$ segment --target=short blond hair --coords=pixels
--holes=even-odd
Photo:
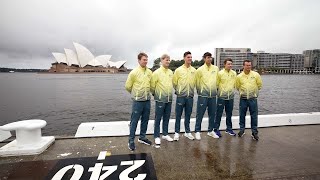
[[[160,59],[163,60],[167,58],[170,59],[170,56],[167,54],[163,54]]]

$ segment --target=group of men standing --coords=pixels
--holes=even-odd
[[[247,60],[243,61],[243,71],[238,75],[232,69],[232,59],[228,58],[224,60],[224,68],[220,72],[218,67],[212,64],[212,54],[208,52],[204,53],[203,58],[205,63],[197,69],[191,66],[192,60],[192,55],[189,51],[184,53],[184,64],[176,69],[174,73],[169,69],[170,58],[167,54],[161,55],[161,67],[152,73],[152,71],[146,67],[148,60],[147,54],[143,53],[138,53],[138,60],[139,66],[131,71],[128,76],[125,87],[128,92],[131,93],[133,102],[131,116],[129,141],[128,146],[131,151],[135,150],[135,133],[139,119],[141,119],[140,135],[138,142],[149,145],[153,143],[146,138],[146,134],[150,112],[150,105],[151,93],[154,97],[155,103],[155,116],[154,129],[155,147],[159,148],[161,143],[160,134],[160,123],[162,118],[162,139],[169,141],[179,141],[181,118],[184,109],[185,115],[184,123],[185,131],[184,136],[191,140],[201,140],[201,126],[203,117],[207,109],[208,112],[208,130],[207,135],[216,138],[222,137],[219,128],[224,108],[226,113],[226,133],[232,136],[236,136],[232,129],[232,120],[231,120],[234,103],[235,88],[239,91],[240,96],[239,111],[239,120],[240,130],[237,136],[242,137],[245,133],[245,118],[248,108],[251,116],[251,122],[252,136],[254,140],[259,140],[257,127],[258,117],[258,109],[257,98],[262,85],[262,81],[259,74],[251,70],[251,61]],[[175,115],[176,115],[175,128],[175,133],[172,139],[168,134],[168,127],[171,111],[174,89],[176,96]],[[198,95],[195,131],[195,138],[192,134],[190,128],[190,119],[193,107],[194,88]]]

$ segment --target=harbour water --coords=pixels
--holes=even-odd
[[[130,94],[125,91],[124,86],[128,74],[47,74],[25,73],[0,73],[0,125],[15,121],[29,119],[44,119],[49,123],[43,130],[43,134],[48,135],[56,135],[60,136],[69,135],[74,135],[79,124],[83,122],[126,121],[130,119],[131,107],[131,103]],[[276,114],[285,113],[320,112],[320,75],[262,75],[263,83],[263,89],[261,90],[258,102],[259,106],[259,114]],[[238,95],[236,95],[233,115],[238,115]],[[195,117],[197,96],[195,97],[192,117]],[[154,103],[152,100],[152,106],[150,119],[154,119]],[[172,107],[171,118],[174,118],[175,100]]]

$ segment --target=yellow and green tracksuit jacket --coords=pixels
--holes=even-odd
[[[162,66],[160,68],[153,72],[151,80],[151,92],[154,96],[155,101],[167,103],[170,102],[172,102],[172,96],[173,84],[172,86],[173,72],[169,69],[167,69]]]
[[[236,78],[236,88],[239,92],[240,94],[240,98],[246,99],[257,98],[259,93],[259,91],[262,87],[262,82],[261,77],[257,72],[251,71],[250,72],[247,76],[244,72],[241,72]]]
[[[143,68],[140,66],[131,71],[128,76],[125,86],[126,90],[132,95],[132,99],[135,101],[143,101],[150,100],[150,84],[152,73],[152,71],[151,70],[147,68]]]
[[[191,66],[188,69],[183,63],[183,65],[176,69],[173,76],[173,86],[175,90],[176,95],[179,97],[192,97],[194,96],[195,80],[195,74],[196,70],[195,68]]]
[[[237,76],[236,72],[232,70],[228,71],[224,69],[222,69],[218,74],[217,85],[218,83],[218,98],[220,98],[226,100],[234,99],[234,97],[235,91],[234,93],[235,88],[236,76]]]
[[[196,87],[198,95],[202,97],[207,97],[209,98],[216,97],[217,93],[217,77],[219,70],[219,69],[217,66],[213,65],[208,66],[205,64],[204,64],[196,70]]]

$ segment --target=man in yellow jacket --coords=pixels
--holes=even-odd
[[[181,66],[175,70],[173,77],[173,86],[175,90],[175,94],[177,95],[176,104],[176,114],[175,131],[174,140],[177,141],[179,140],[180,127],[183,108],[185,111],[185,119],[184,123],[185,129],[185,135],[188,139],[193,140],[194,138],[190,130],[190,118],[192,111],[193,105],[193,101],[195,82],[195,73],[196,69],[195,68],[191,66],[192,61],[192,57],[191,52],[188,51],[184,53],[184,59],[185,63]]]
[[[232,70],[232,58],[228,58],[224,60],[224,69],[220,70],[218,74],[217,85],[218,83],[218,91],[217,110],[216,119],[214,125],[214,130],[217,134],[221,136],[219,129],[223,112],[224,108],[225,109],[226,115],[226,133],[227,133],[232,136],[233,136],[237,135],[233,132],[232,127],[232,120],[231,120],[234,103],[235,86],[236,76],[237,76],[236,72]]]
[[[142,143],[148,145],[152,145],[151,141],[146,138],[146,134],[150,113],[150,83],[152,74],[151,70],[146,67],[148,62],[148,58],[147,54],[143,53],[138,53],[138,60],[139,66],[131,71],[128,76],[125,86],[126,90],[131,94],[133,102],[132,109],[131,119],[130,124],[130,131],[128,147],[131,151],[135,150],[135,144],[134,142],[136,129],[139,120],[141,116],[140,138],[138,140],[139,143]]]
[[[239,120],[240,130],[238,134],[239,137],[242,137],[245,133],[245,118],[248,107],[251,117],[251,122],[252,138],[255,140],[259,140],[258,132],[257,127],[258,129],[258,107],[257,100],[259,92],[259,91],[262,87],[262,81],[260,76],[258,73],[251,70],[251,61],[246,59],[243,63],[243,72],[238,75],[236,79],[236,87],[239,92],[240,96],[239,111],[240,116]]]
[[[212,64],[212,53],[206,52],[203,56],[205,63],[200,67],[196,71],[196,87],[198,95],[197,108],[196,120],[195,131],[195,137],[197,140],[201,140],[201,127],[203,116],[208,108],[208,131],[207,135],[216,138],[220,137],[213,131],[215,118],[216,114],[216,106],[217,84],[217,75],[219,71],[218,67]]]
[[[151,80],[151,92],[154,96],[155,102],[156,100],[155,107],[155,115],[154,136],[155,140],[156,148],[159,148],[161,143],[160,134],[160,124],[161,118],[163,118],[162,129],[162,139],[166,140],[170,142],[174,140],[168,135],[168,126],[171,112],[172,100],[172,95],[173,87],[172,83],[173,73],[169,68],[170,61],[170,57],[166,54],[165,54],[161,56],[161,64],[162,64],[160,68],[153,72]]]

